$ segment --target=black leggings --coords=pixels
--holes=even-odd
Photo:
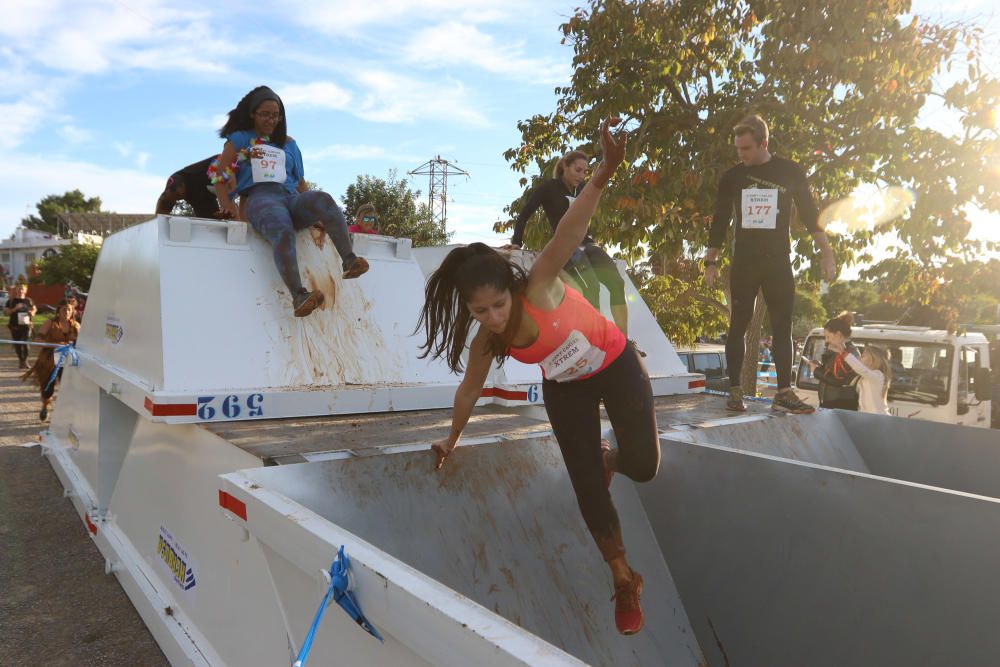
[[[31,330],[27,327],[16,326],[9,328],[12,340],[23,341],[28,341]],[[26,363],[29,355],[28,345],[15,343],[13,346],[19,362]]]
[[[579,290],[589,303],[600,310],[600,288],[602,284],[608,289],[612,306],[626,304],[625,283],[613,259],[599,246],[593,243],[585,243],[576,250],[564,269],[579,286]]]
[[[731,310],[731,319],[726,342],[726,355],[731,386],[740,386],[740,376],[746,351],[745,338],[746,329],[752,317],[758,292],[762,290],[773,333],[772,353],[779,388],[786,388],[791,386],[791,369],[793,358],[792,333],[792,313],[795,289],[792,268],[787,258],[758,256],[748,259],[737,259],[732,262],[730,285],[732,303]]]
[[[661,459],[653,398],[647,370],[633,347],[627,344],[621,355],[604,370],[586,379],[561,383],[546,380],[543,384],[543,395],[546,410],[565,463],[582,515],[604,558],[609,561],[624,554],[619,518],[605,482],[604,463],[600,445],[601,437],[600,405],[602,398],[618,442],[617,471],[637,482],[649,482],[656,474]]]

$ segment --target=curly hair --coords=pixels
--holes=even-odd
[[[251,130],[255,128],[253,114],[264,101],[271,100],[276,101],[279,107],[280,119],[270,137],[268,142],[283,148],[287,140],[287,121],[284,107],[280,98],[273,90],[266,86],[258,86],[246,94],[239,102],[236,107],[228,112],[228,119],[224,125],[219,131],[219,136],[224,139],[234,132],[242,130]]]
[[[467,246],[452,249],[429,279],[425,288],[425,302],[414,334],[423,326],[426,337],[420,358],[445,358],[450,369],[457,374],[462,370],[461,358],[473,320],[466,304],[478,288],[491,287],[497,290],[510,290],[512,298],[511,315],[504,332],[490,335],[489,344],[491,354],[500,365],[509,354],[511,342],[520,325],[523,312],[518,296],[524,293],[528,278],[523,269],[492,248],[482,243],[473,243]]]

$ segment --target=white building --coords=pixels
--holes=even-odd
[[[57,253],[59,247],[74,243],[87,243],[100,245],[103,240],[100,236],[90,234],[74,233],[68,238],[59,238],[49,233],[18,227],[11,238],[0,241],[0,264],[9,283],[21,276],[28,277],[29,267],[36,262]]]

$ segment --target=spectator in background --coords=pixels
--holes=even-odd
[[[359,207],[355,215],[354,224],[349,226],[349,232],[357,234],[379,234],[375,227],[377,216],[375,207],[370,203],[365,203]]]
[[[8,326],[12,340],[27,342],[30,338],[32,330],[32,318],[37,312],[37,308],[31,299],[26,296],[26,286],[19,284],[14,284],[10,290],[10,295],[4,306],[4,315],[9,317]],[[28,369],[27,359],[29,355],[28,346],[23,343],[15,343],[13,346],[19,362],[19,369]]]
[[[61,367],[55,379],[50,384],[50,379],[56,368],[55,348],[43,347],[39,353],[33,366],[22,376],[23,381],[33,377],[38,384],[41,393],[42,407],[39,414],[39,418],[42,422],[47,419],[49,410],[56,386],[61,378],[62,372]],[[62,345],[76,341],[81,326],[74,319],[74,308],[64,299],[59,305],[56,315],[41,327],[38,338],[40,342]]]
[[[859,377],[857,385],[859,400],[859,410],[863,412],[886,415],[890,414],[887,402],[888,392],[892,376],[892,372],[889,362],[889,354],[885,349],[874,345],[867,345],[862,353],[860,359],[853,354],[848,354],[843,358]],[[843,345],[833,345],[833,352],[843,352]]]
[[[855,385],[859,377],[848,363],[846,357],[850,355],[858,356],[857,350],[850,341],[852,333],[853,317],[850,313],[845,311],[827,322],[824,326],[824,334],[826,346],[819,361],[809,360],[809,367],[814,376],[819,382],[819,407],[857,411],[859,407],[859,398]]]

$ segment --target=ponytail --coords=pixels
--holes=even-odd
[[[574,162],[581,159],[589,163],[590,158],[587,154],[579,150],[574,150],[565,154],[557,163],[555,169],[555,178],[562,179],[566,169]]]

